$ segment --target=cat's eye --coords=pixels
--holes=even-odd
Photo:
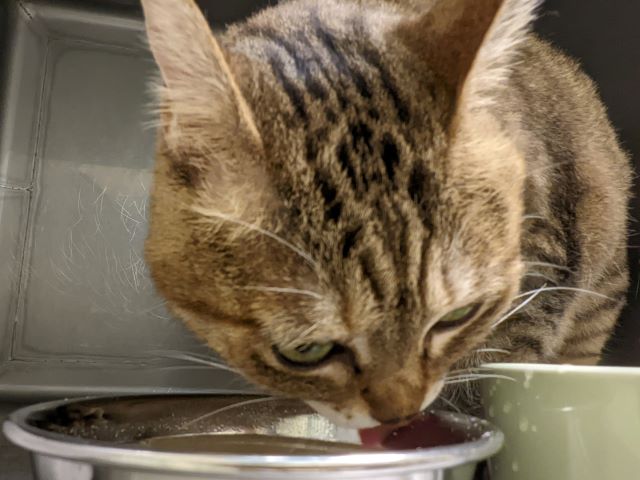
[[[275,352],[281,361],[290,366],[311,368],[318,366],[330,357],[335,350],[336,345],[335,342],[324,342],[320,343],[307,343],[291,348],[282,349],[274,347]]]
[[[480,303],[475,303],[451,311],[442,317],[440,319],[436,325],[437,328],[448,329],[457,327],[472,319],[478,311],[480,307]]]

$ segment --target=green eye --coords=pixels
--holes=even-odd
[[[312,367],[316,366],[328,358],[334,350],[336,344],[333,342],[328,342],[324,343],[311,343],[303,344],[291,349],[279,349],[275,347],[274,348],[279,358],[284,359],[285,363],[296,366],[307,367]]]
[[[452,328],[460,325],[474,317],[478,310],[481,304],[473,304],[460,308],[456,309],[450,312],[445,315],[439,320],[438,325],[444,328]]]

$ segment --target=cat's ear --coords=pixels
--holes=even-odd
[[[428,0],[429,8],[416,18],[400,26],[398,32],[410,49],[421,55],[434,71],[456,92],[458,107],[473,109],[492,103],[497,91],[506,78],[517,56],[518,46],[525,40],[541,0]]]
[[[181,134],[184,142],[188,142],[190,133],[202,134],[202,132],[190,132],[189,128],[199,128],[213,124],[217,127],[230,129],[229,134],[248,136],[247,140],[260,144],[260,138],[252,113],[238,85],[230,55],[225,53],[211,31],[207,22],[194,0],[142,0],[148,42],[161,73],[164,84],[161,93],[161,112],[165,117],[163,126],[170,130],[173,125],[177,131],[168,133],[168,142],[175,136],[170,133]]]
[[[206,20],[193,0],[142,0],[148,41],[162,77],[162,85],[157,85],[159,134],[161,138],[159,155],[166,160],[166,175],[171,175],[197,195],[198,202],[212,214],[227,215],[252,220],[258,216],[267,188],[261,160],[262,142],[251,109],[241,90],[239,80],[246,81],[249,66],[245,59],[224,51],[211,31]]]

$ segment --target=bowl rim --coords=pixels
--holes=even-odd
[[[487,363],[482,365],[482,369],[501,371],[529,373],[536,373],[566,375],[566,374],[585,375],[601,374],[607,376],[625,376],[640,377],[640,367],[614,366],[591,366],[583,365],[561,364],[519,363]]]
[[[149,471],[179,472],[197,474],[223,474],[230,478],[258,473],[296,476],[302,473],[308,478],[325,479],[328,472],[346,473],[368,479],[373,472],[381,473],[441,470],[476,462],[490,457],[499,451],[504,442],[504,434],[488,421],[452,412],[438,412],[455,419],[471,419],[484,430],[478,439],[462,444],[425,449],[404,451],[398,450],[319,455],[264,455],[189,453],[160,451],[106,442],[90,443],[86,440],[44,430],[29,424],[27,419],[34,414],[79,402],[121,399],[150,399],[169,396],[160,394],[149,395],[136,395],[85,397],[42,403],[22,408],[12,413],[3,425],[4,434],[13,443],[34,454],[96,465],[143,469]],[[172,398],[191,395],[171,394]]]

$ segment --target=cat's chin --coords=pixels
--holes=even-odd
[[[348,413],[340,412],[321,402],[313,401],[306,401],[306,403],[321,415],[325,417],[335,424],[341,427],[355,429],[363,429],[376,427],[380,425],[380,423],[368,415],[352,411]]]

